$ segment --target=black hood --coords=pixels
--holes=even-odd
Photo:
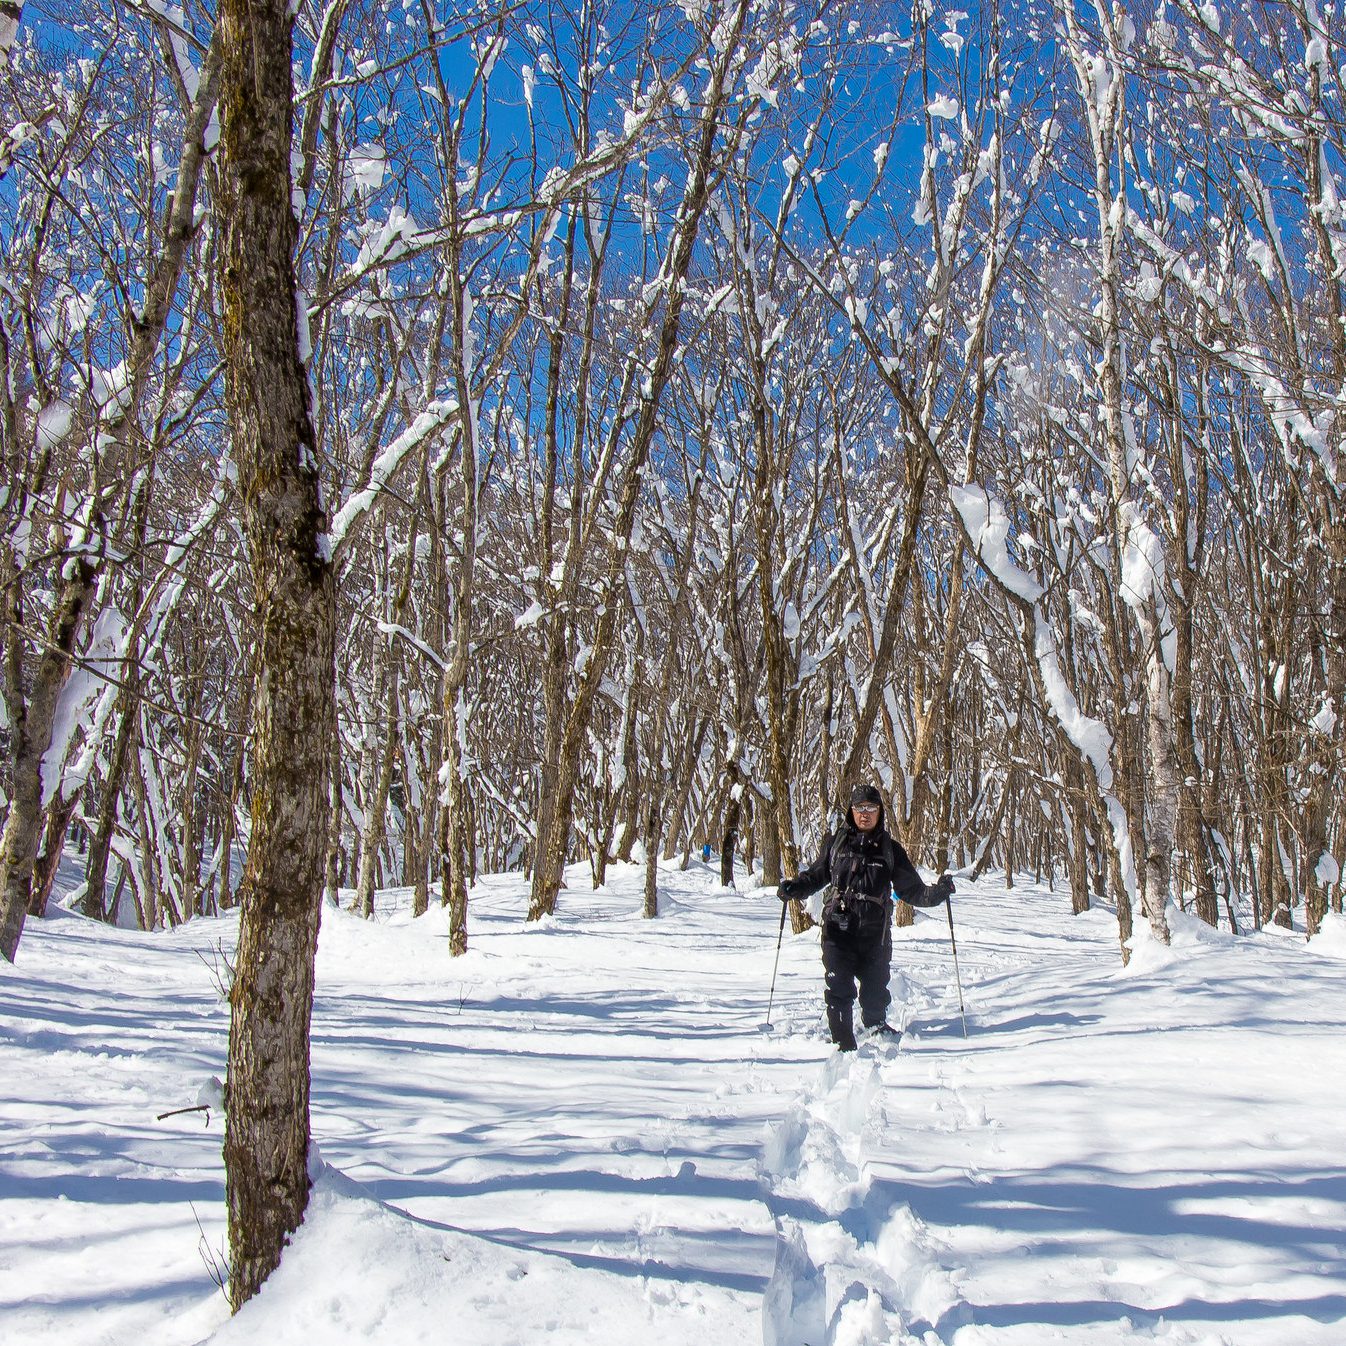
[[[872,835],[876,837],[883,834],[886,830],[886,807],[880,797],[877,824],[870,834],[863,833],[856,824],[849,803],[844,807],[842,828],[858,836]]]

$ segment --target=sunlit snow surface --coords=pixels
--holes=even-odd
[[[1341,1145],[1346,1106],[1346,924],[1337,917],[1314,943],[1284,932],[1233,940],[1176,915],[1173,949],[1144,945],[1124,972],[1110,912],[1071,918],[1064,893],[961,882],[954,909],[970,1036],[962,1037],[943,909],[895,935],[908,1033],[901,1050],[836,1057],[822,1037],[816,936],[785,937],[771,1034],[762,1031],[780,910],[771,895],[724,891],[701,865],[663,876],[663,918],[639,919],[641,871],[621,868],[599,894],[577,868],[555,919],[528,929],[520,879],[485,879],[473,893],[470,954],[449,959],[442,911],[412,923],[405,893],[388,893],[373,924],[329,907],[324,913],[314,1034],[315,1187],[307,1219],[263,1293],[231,1320],[207,1267],[224,1256],[220,1114],[156,1115],[210,1099],[226,1058],[227,1013],[216,986],[235,936],[234,920],[204,921],[155,937],[97,927],[65,912],[27,925],[17,967],[0,969],[0,1324],[6,1346],[453,1342],[457,1346],[557,1343],[819,1346],[1177,1343],[1206,1346],[1337,1346],[1346,1341],[1346,1188]]]

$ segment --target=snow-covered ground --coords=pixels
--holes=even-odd
[[[577,870],[556,919],[528,929],[519,878],[485,879],[473,893],[470,954],[449,959],[442,911],[412,923],[404,894],[388,893],[375,923],[325,910],[312,1055],[316,1186],[306,1222],[263,1292],[232,1320],[211,1278],[225,1254],[220,1114],[157,1115],[210,1100],[226,1058],[227,1011],[218,991],[236,931],[228,918],[151,936],[93,925],[63,911],[27,926],[17,966],[0,969],[0,1331],[8,1346],[455,1342],[455,1346],[555,1343],[819,1346],[1177,1343],[1206,1346],[1339,1346],[1346,1341],[1346,1184],[1341,1149],[1346,1103],[1346,924],[1337,918],[1314,943],[1281,931],[1234,940],[1177,916],[1173,949],[1145,945],[1123,971],[1109,912],[1071,918],[1065,894],[962,883],[954,905],[969,1035],[962,1034],[943,909],[897,935],[894,1017],[911,1020],[902,1049],[836,1056],[822,1036],[816,936],[785,937],[771,1034],[762,1031],[780,910],[770,894],[725,892],[702,866],[664,876],[662,919],[639,919],[640,870],[619,868],[601,893]]]

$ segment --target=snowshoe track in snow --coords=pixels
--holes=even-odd
[[[767,1133],[760,1178],[777,1230],[776,1262],[763,1304],[764,1346],[935,1346],[948,1340],[942,1333],[965,1321],[954,1268],[935,1237],[900,1199],[893,1183],[875,1182],[868,1159],[871,1139],[890,1123],[882,1102],[886,1089],[900,1088],[897,1046],[870,1042],[854,1053],[835,1053],[826,1060],[817,1079],[792,1102],[781,1122]]]

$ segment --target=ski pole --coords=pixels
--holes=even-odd
[[[765,1023],[761,1026],[764,1032],[771,1029],[771,1013],[774,1000],[774,990],[783,938],[783,933],[786,916],[786,903],[782,900],[780,925],[773,969],[769,999],[768,1012]]]
[[[952,916],[951,899],[946,896],[946,912],[948,920],[955,975],[964,1037],[966,1038],[968,1034],[957,954],[956,941]]]

